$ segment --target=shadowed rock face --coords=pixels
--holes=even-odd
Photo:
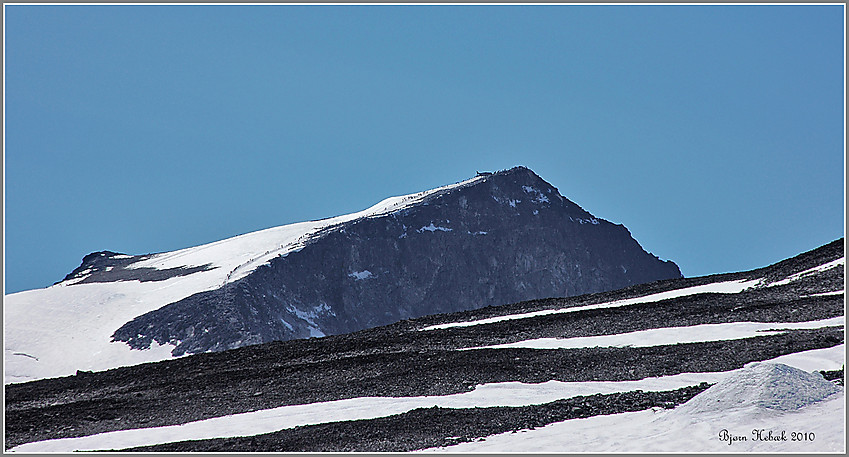
[[[672,261],[662,261],[642,249],[624,226],[593,217],[527,168],[520,167],[489,175],[473,184],[436,193],[417,205],[379,217],[361,219],[329,228],[313,238],[303,249],[275,259],[249,275],[218,290],[199,293],[134,319],[117,330],[113,337],[136,348],[147,348],[152,341],[177,343],[174,355],[233,348],[255,343],[347,333],[424,315],[467,310],[537,298],[572,296],[615,289],[656,280],[682,277],[678,267]]]

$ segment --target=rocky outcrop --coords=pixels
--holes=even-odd
[[[461,311],[537,298],[572,296],[610,290],[657,280],[682,277],[678,267],[672,261],[663,261],[643,250],[625,227],[595,217],[568,199],[527,168],[519,167],[485,176],[468,185],[433,194],[419,203],[384,215],[362,218],[325,229],[308,241],[303,249],[275,258],[247,276],[216,290],[199,293],[134,319],[118,329],[112,337],[139,349],[148,348],[153,341],[176,344],[175,355],[233,348],[255,343],[346,333],[430,314]]]

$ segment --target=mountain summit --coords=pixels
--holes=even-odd
[[[7,311],[7,335],[34,313],[50,316],[50,306],[65,308],[55,324],[27,330],[45,333],[35,337],[44,347],[26,347],[24,334],[15,350],[32,357],[18,357],[20,364],[46,366],[34,360],[52,344],[74,352],[67,337],[80,344],[80,356],[63,357],[55,363],[76,364],[74,369],[103,369],[129,357],[136,363],[174,355],[229,349],[257,343],[346,333],[425,315],[467,310],[538,298],[571,296],[615,289],[656,280],[682,277],[676,265],[645,252],[625,227],[594,217],[527,168],[518,167],[493,173],[481,173],[469,180],[416,194],[390,198],[360,213],[278,227],[177,251],[138,257],[106,251],[86,255],[83,264],[59,283],[47,289],[9,295],[11,314]],[[97,352],[114,362],[93,361],[90,354]],[[52,374],[74,373],[69,366]],[[25,380],[39,375],[22,373]]]

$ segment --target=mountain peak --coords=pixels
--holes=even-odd
[[[164,352],[172,355],[223,350],[258,343],[347,333],[429,314],[462,311],[538,298],[573,296],[682,276],[675,263],[661,261],[641,248],[625,227],[598,218],[571,202],[531,170],[520,166],[487,174],[481,173],[464,181],[413,194],[388,198],[365,210],[351,214],[275,227],[176,251],[134,256],[106,251],[91,253],[67,279],[45,290],[38,303],[66,307],[80,296],[86,299],[73,306],[84,322],[48,321],[33,336],[31,327],[21,328],[25,339],[61,347],[74,340],[74,348],[54,364],[38,363],[30,367],[37,372],[64,373],[108,367],[117,360],[160,361]],[[34,359],[22,357],[19,364],[34,364]],[[89,354],[110,354],[94,361]],[[38,294],[29,294],[21,300],[35,300]],[[35,308],[21,306],[22,313]]]
[[[175,354],[223,349],[267,341],[340,334],[429,314],[457,311],[538,298],[598,292],[655,280],[682,277],[677,266],[646,253],[624,227],[595,217],[559,194],[558,190],[526,167],[514,167],[427,191],[386,199],[360,213],[270,229],[184,252],[159,255],[135,265],[150,268],[174,268],[205,264],[228,266],[218,269],[223,276],[219,287],[190,296],[139,317],[118,329],[112,337],[140,350],[155,342],[176,344]]]

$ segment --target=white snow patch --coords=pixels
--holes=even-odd
[[[747,281],[743,280],[714,283],[658,293],[640,297],[575,307],[545,310],[510,315],[500,316],[472,321],[448,323],[429,326],[419,330],[423,331],[488,324],[508,320],[521,319],[553,314],[567,313],[588,310],[626,306],[634,304],[660,301],[690,295],[705,293],[738,293],[758,284],[761,279]]]
[[[684,343],[708,342],[739,339],[780,334],[792,329],[811,329],[844,325],[844,315],[838,317],[815,321],[783,323],[745,322],[737,322],[651,329],[620,334],[567,338],[541,338],[496,345],[469,348],[463,350],[486,349],[519,348],[544,349],[566,349],[600,347],[646,347]]]
[[[769,287],[785,285],[803,278],[807,276],[832,269],[840,266],[845,265],[845,256],[840,258],[826,263],[792,275],[784,279],[766,285],[765,287]]]
[[[318,305],[306,311],[303,311],[295,306],[291,305],[287,305],[287,310],[293,313],[300,319],[305,321],[318,332],[321,332],[318,329],[319,325],[314,322],[314,319],[321,317],[323,315],[330,315],[335,316],[335,314],[327,304],[322,302]],[[313,336],[313,330],[311,330],[311,336]],[[320,336],[324,336],[323,332]]]
[[[489,233],[486,231],[479,231],[473,232],[467,231],[467,233],[468,233],[475,236],[483,235],[487,235]]]
[[[815,297],[818,296],[827,296],[842,295],[846,294],[844,290],[838,290],[840,291],[835,291],[819,293],[808,295],[802,296],[801,298]]]
[[[594,218],[590,218],[584,219],[583,218],[577,219],[578,222],[583,225],[589,223],[593,225],[598,225],[599,223],[598,219],[593,217]]]
[[[424,231],[431,231],[429,232],[441,231],[448,232],[453,230],[454,229],[439,226],[435,226],[433,222],[431,222],[428,226],[424,226],[416,231],[420,233]]]
[[[72,375],[78,370],[95,371],[171,358],[172,345],[157,346],[155,342],[149,350],[133,350],[124,342],[112,342],[111,337],[114,331],[135,317],[186,297],[203,286],[184,277],[176,277],[164,281],[152,282],[129,281],[109,283],[78,284],[70,287],[59,284],[43,289],[22,292],[5,296],[4,308],[4,347],[5,351],[30,354],[38,360],[21,357],[7,359],[4,371],[4,383]]]
[[[536,384],[509,382],[479,385],[472,391],[444,396],[402,397],[364,397],[300,405],[287,406],[208,419],[179,425],[108,432],[84,437],[49,440],[24,444],[9,450],[15,452],[71,452],[79,450],[106,450],[179,441],[255,435],[305,425],[383,417],[426,407],[465,408],[502,406],[520,406],[540,404],[575,396],[621,392],[637,390],[656,391],[671,390],[704,382],[717,383],[748,367],[727,372],[689,373],[633,381],[547,382]],[[844,364],[845,344],[835,347],[792,354],[768,361],[796,366],[798,362],[818,361],[818,369],[831,370]],[[632,418],[653,418],[656,413],[650,410],[626,415],[599,416],[603,420],[615,417],[613,423],[621,428],[597,428],[588,436],[599,438],[621,437],[623,433],[642,430],[639,426],[626,426]],[[563,436],[575,436],[570,434],[560,434],[554,444],[562,446],[565,442],[584,443],[580,449],[596,452],[600,450],[585,441],[563,440]],[[545,430],[560,424],[575,424],[576,419],[538,429]],[[599,433],[599,430],[616,430],[618,433]],[[689,447],[675,448],[690,451]]]
[[[533,187],[529,186],[522,186],[523,190],[527,193],[536,194],[536,198],[532,201],[539,203],[548,203],[549,201],[548,197],[541,191]]]
[[[521,203],[521,200],[516,200],[507,198],[506,203],[507,204],[512,207],[515,208],[518,203]],[[501,204],[505,204],[505,200],[502,199],[493,195],[492,198],[497,202]]]
[[[348,275],[348,276],[353,278],[356,280],[362,280],[370,278],[374,276],[369,270],[362,270],[364,271],[353,272]]]

